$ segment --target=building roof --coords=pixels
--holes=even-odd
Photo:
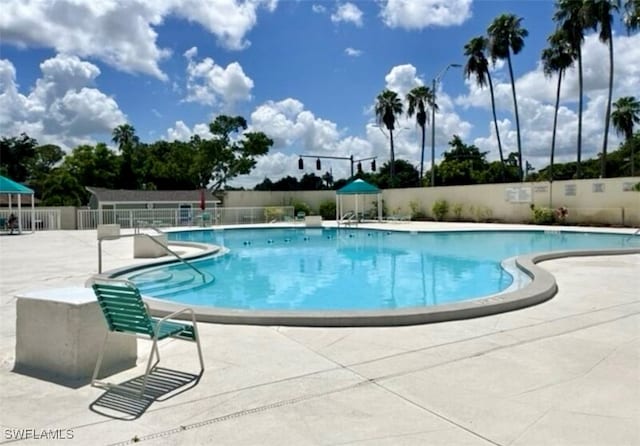
[[[30,195],[35,194],[33,190],[6,177],[0,175],[0,194],[23,194]]]
[[[135,190],[113,189],[94,187],[85,187],[89,192],[94,195],[99,202],[122,203],[147,203],[151,202],[158,203],[171,203],[200,202],[201,190]],[[219,203],[220,201],[213,196],[208,189],[205,193],[206,202],[211,203]]]
[[[373,185],[361,179],[356,179],[343,187],[336,192],[337,194],[342,195],[370,194],[377,194],[381,193],[380,189]]]

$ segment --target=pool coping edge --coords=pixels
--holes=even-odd
[[[556,277],[536,264],[545,261],[570,257],[616,255],[640,254],[640,248],[621,248],[619,249],[574,250],[528,254],[516,257],[516,266],[532,278],[531,282],[522,288],[477,299],[429,307],[416,307],[392,310],[316,311],[290,311],[284,312],[256,310],[227,309],[216,307],[191,306],[199,322],[242,325],[301,326],[316,327],[396,326],[413,325],[474,318],[512,311],[536,305],[552,298],[557,292]],[[163,317],[185,307],[184,304],[170,302],[144,295],[145,300],[150,304],[152,315]]]

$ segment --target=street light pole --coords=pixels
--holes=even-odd
[[[436,98],[436,94],[437,85],[450,67],[461,67],[461,65],[454,63],[449,63],[432,81],[432,89],[433,103],[431,107],[432,114],[431,118],[431,183],[431,187],[435,187],[435,120]]]

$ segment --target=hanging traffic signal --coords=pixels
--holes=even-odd
[[[371,169],[374,173],[376,170],[376,160],[374,160],[376,159],[372,160],[371,165]]]
[[[362,163],[360,162],[358,162],[357,167],[358,173],[362,173]]]
[[[303,158],[302,160],[302,158],[299,158],[298,164],[298,168],[301,170],[305,169],[304,168]]]
[[[316,161],[316,168],[317,170],[321,170],[321,162],[319,158]]]

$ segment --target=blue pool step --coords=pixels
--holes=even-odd
[[[212,275],[205,273],[205,280],[203,281],[201,276],[194,271],[188,270],[159,270],[143,273],[130,278],[139,288],[141,294],[156,297],[167,297],[179,292],[196,289],[209,285],[215,280]]]

